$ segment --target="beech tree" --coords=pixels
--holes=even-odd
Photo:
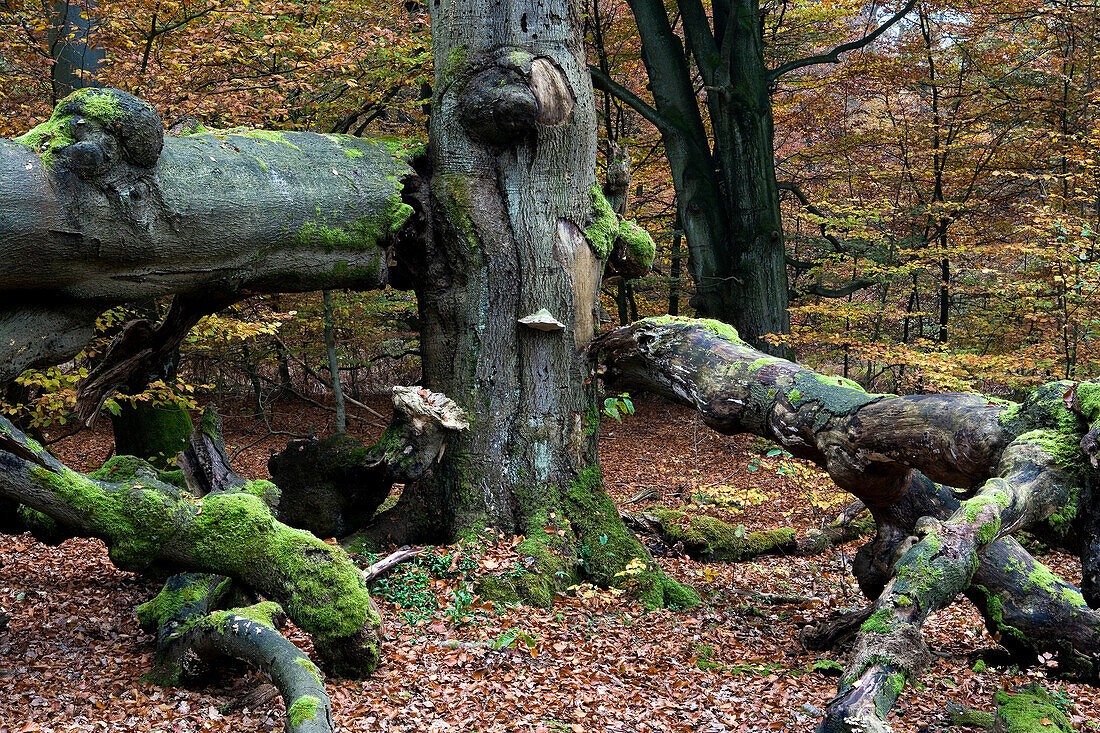
[[[69,360],[90,337],[96,316],[112,305],[155,296],[176,296],[168,317],[138,338],[119,338],[83,396],[91,406],[176,346],[198,316],[251,293],[411,285],[419,301],[425,388],[395,389],[393,422],[375,445],[354,452],[359,511],[401,482],[401,500],[364,530],[382,541],[450,542],[488,531],[521,536],[522,571],[483,579],[481,595],[548,606],[555,591],[584,577],[600,584],[627,586],[650,605],[688,606],[699,596],[662,573],[645,548],[626,528],[603,486],[597,459],[599,355],[605,380],[630,382],[692,405],[716,430],[760,433],[825,466],[836,482],[873,508],[878,535],[861,554],[860,586],[875,599],[823,731],[885,730],[884,715],[925,659],[918,626],[964,591],[980,600],[993,630],[1020,655],[1049,649],[1080,669],[1096,669],[1097,546],[1082,541],[1085,596],[1038,564],[1008,535],[1057,517],[1095,538],[1095,500],[1085,482],[1100,444],[1095,384],[1052,384],[1015,407],[975,395],[879,396],[757,351],[720,322],[657,318],[595,337],[598,286],[605,269],[649,264],[653,241],[614,214],[595,181],[595,117],[576,4],[552,0],[538,4],[458,2],[432,8],[437,77],[428,149],[401,153],[383,144],[340,135],[196,130],[167,139],[155,110],[128,93],[86,89],[62,101],[49,120],[16,140],[0,141],[0,386],[27,368]],[[19,504],[55,533],[100,536],[120,568],[172,573],[161,595],[140,612],[142,623],[158,630],[158,671],[167,681],[193,678],[196,661],[227,654],[260,663],[286,696],[291,730],[329,730],[332,722],[319,671],[273,633],[281,613],[313,636],[319,666],[332,675],[367,676],[379,662],[377,617],[360,573],[342,550],[275,519],[285,498],[271,482],[242,480],[226,462],[216,419],[209,415],[193,434],[176,473],[120,457],[89,477],[70,470],[7,421],[0,421],[0,497]]]
[[[777,81],[788,73],[815,65],[839,62],[842,54],[867,46],[906,15],[917,2],[909,0],[899,10],[863,36],[805,58],[791,60],[769,69],[765,62],[764,17],[759,0],[734,0],[715,3],[709,14],[701,0],[690,0],[676,4],[683,38],[676,32],[669,10],[661,0],[630,0],[653,101],[652,106],[594,66],[590,69],[597,84],[639,113],[660,132],[676,192],[678,215],[688,244],[688,263],[697,290],[691,304],[701,314],[733,324],[750,343],[773,354],[786,350],[766,343],[761,337],[789,332],[787,262],[774,159],[774,124],[770,97]],[[695,73],[702,80],[703,94],[696,93]]]

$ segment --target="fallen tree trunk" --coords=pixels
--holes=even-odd
[[[1095,641],[1100,619],[1076,590],[1039,565],[1006,535],[1064,512],[1088,522],[1090,507],[1080,500],[1086,468],[1100,450],[1094,425],[1100,414],[1100,384],[1063,382],[1037,387],[1021,406],[972,394],[900,396],[868,394],[852,381],[821,374],[747,346],[728,325],[662,316],[610,331],[591,345],[606,364],[605,380],[618,386],[646,389],[696,408],[709,426],[723,433],[750,432],[775,440],[791,453],[822,465],[837,484],[867,504],[875,518],[877,533],[857,570],[863,590],[878,600],[857,636],[855,651],[820,731],[888,730],[884,718],[907,682],[919,674],[928,656],[919,628],[929,613],[947,605],[970,587],[977,572],[985,582],[985,612],[995,634],[1008,617],[1034,631],[1045,629],[1050,636],[1029,638],[1028,653],[1038,647],[1060,652],[1080,667],[1095,666],[1100,657]],[[1037,598],[1043,601],[1039,613],[1027,613]]]
[[[388,275],[386,247],[396,239],[414,211],[402,198],[402,179],[413,171],[382,144],[348,136],[252,131],[211,131],[165,139],[159,117],[150,105],[115,89],[85,89],[61,102],[49,120],[16,140],[0,140],[0,291],[7,295],[0,311],[0,385],[32,366],[59,363],[75,355],[92,334],[95,316],[115,304],[163,295],[184,294],[219,300],[237,294],[304,291],[325,288],[383,288]]]
[[[639,512],[619,511],[626,525],[636,533],[643,533],[655,536],[666,546],[679,549],[691,558],[707,562],[740,562],[768,554],[802,556],[819,554],[836,545],[851,541],[870,533],[873,528],[873,522],[854,521],[856,517],[845,514],[820,530],[813,530],[800,537],[792,528],[782,527],[762,531],[746,532],[743,527],[737,527],[711,516],[689,512],[685,506],[678,510],[655,506],[649,506]]]

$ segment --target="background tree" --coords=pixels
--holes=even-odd
[[[687,241],[696,292],[692,304],[699,313],[731,322],[749,340],[771,350],[761,338],[768,333],[783,334],[788,331],[786,258],[774,162],[771,87],[784,74],[816,64],[837,62],[841,53],[866,46],[906,14],[913,2],[863,37],[809,58],[788,61],[771,70],[765,64],[763,13],[757,1],[717,4],[710,17],[700,2],[678,5],[684,40],[676,34],[664,4],[650,0],[630,3],[642,43],[642,54],[651,82],[652,106],[608,77],[604,69],[592,69],[600,87],[610,90],[660,129],[676,189],[679,215]],[[692,70],[698,71],[704,91],[697,95]]]

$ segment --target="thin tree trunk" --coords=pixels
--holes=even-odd
[[[324,334],[335,409],[335,433],[341,435],[346,433],[346,410],[337,357],[334,321],[334,312],[330,290],[322,290]]]

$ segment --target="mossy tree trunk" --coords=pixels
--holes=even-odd
[[[691,596],[661,574],[642,545],[626,531],[610,497],[604,492],[596,455],[598,416],[585,346],[596,331],[598,289],[606,257],[622,234],[638,234],[621,225],[601,194],[596,179],[595,110],[582,46],[580,6],[568,0],[497,2],[462,0],[431,7],[436,76],[424,197],[430,234],[420,247],[398,252],[400,262],[413,273],[422,327],[422,358],[426,384],[453,397],[468,414],[472,428],[453,441],[431,478],[407,489],[388,519],[400,518],[407,529],[402,540],[456,540],[492,531],[527,536],[521,551],[533,559],[528,572],[498,590],[505,596],[547,605],[556,589],[576,581],[579,564],[594,581],[610,585],[633,557],[647,566],[635,585],[651,603],[690,602]]]
[[[1100,383],[1059,382],[1038,387],[1019,405],[970,394],[898,396],[867,393],[847,379],[827,376],[765,354],[743,343],[732,328],[718,322],[666,317],[646,320],[601,336],[593,345],[607,364],[606,378],[614,384],[647,389],[697,408],[708,425],[723,433],[752,432],[775,440],[792,453],[822,465],[837,484],[864,502],[875,516],[877,535],[856,560],[862,589],[878,599],[858,635],[854,653],[820,731],[888,730],[884,718],[907,682],[918,675],[929,658],[919,628],[929,614],[950,604],[961,593],[968,592],[985,614],[992,633],[1025,658],[1043,650],[1057,652],[1067,667],[1094,675],[1100,667],[1100,615],[1088,605],[1079,590],[1056,577],[1009,537],[1011,532],[1042,523],[1095,521],[1082,488],[1100,443],[1094,426],[1100,414]],[[1081,552],[1087,559],[1092,544],[1085,542]]]

